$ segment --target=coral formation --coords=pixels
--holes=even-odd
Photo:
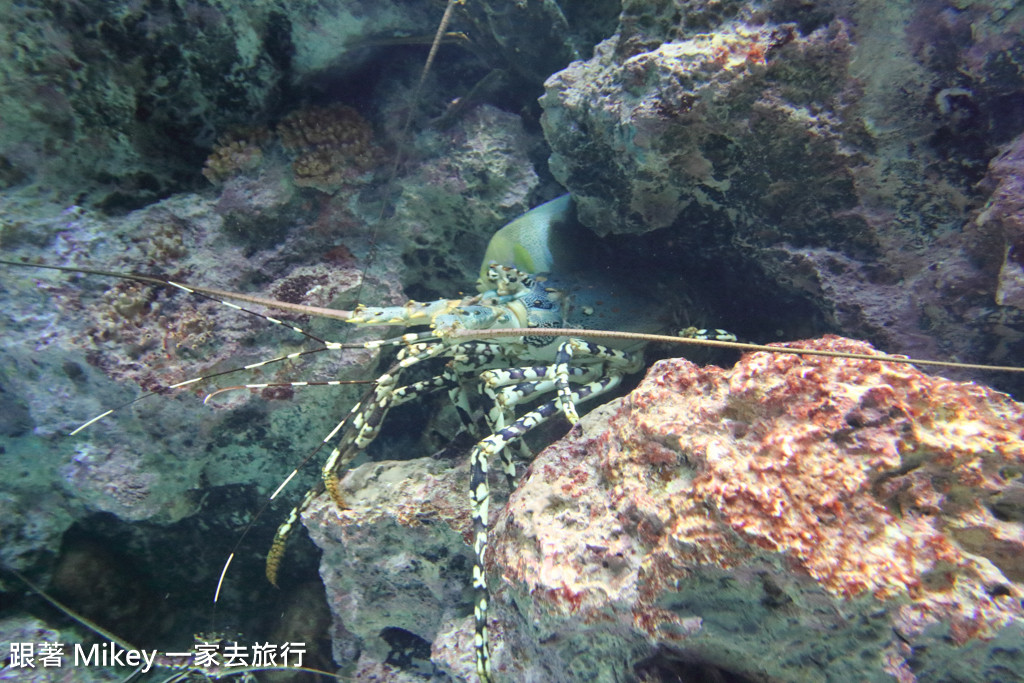
[[[230,132],[219,137],[204,164],[202,173],[211,183],[218,184],[233,176],[255,170],[262,163],[264,154],[263,146],[270,140],[270,134],[266,129],[254,127],[244,127]]]
[[[632,395],[539,455],[500,516],[495,530],[493,564],[539,643],[551,632],[576,635],[547,649],[567,657],[576,639],[626,630],[619,647],[646,637],[701,660],[724,662],[735,675],[791,680],[809,663],[799,652],[818,648],[815,631],[827,625],[830,653],[818,649],[816,669],[842,668],[857,680],[884,680],[897,670],[916,673],[923,682],[968,651],[974,657],[1019,637],[1024,624],[1024,525],[1024,407],[985,387],[928,376],[913,368],[875,362],[758,353],[745,356],[734,368],[699,367],[682,360],[659,361]],[[834,337],[791,344],[802,348],[873,353],[868,345]],[[1017,642],[1014,665],[994,663],[962,680],[997,680],[1006,667],[1019,671],[1024,651]],[[590,667],[599,667],[609,653],[595,653]]]
[[[284,148],[294,156],[293,169],[296,185],[311,187],[329,194],[336,192],[343,186],[365,182],[363,175],[377,163],[379,152],[372,142],[372,131],[365,119],[353,108],[343,105],[333,105],[325,107],[310,107],[296,111],[285,117],[277,127],[277,133]]]
[[[230,178],[251,174],[261,168],[271,143],[279,142],[293,160],[291,166],[292,178],[297,186],[314,188],[328,194],[335,194],[343,187],[364,184],[368,179],[367,175],[381,160],[381,151],[373,144],[371,127],[354,108],[341,104],[314,106],[297,109],[284,117],[273,132],[263,127],[245,127],[236,129],[218,139],[203,168],[203,176],[218,186]]]

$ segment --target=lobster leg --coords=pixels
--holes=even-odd
[[[575,424],[579,419],[568,380],[568,373],[569,364],[574,357],[580,358],[590,365],[598,361],[607,368],[608,374],[622,375],[637,371],[641,364],[641,359],[631,353],[576,338],[570,338],[559,345],[555,359],[554,371],[555,387],[559,406],[571,424]]]
[[[322,442],[329,443],[340,431],[341,439],[325,461],[322,471],[322,481],[305,495],[298,505],[291,510],[275,534],[266,562],[266,576],[275,585],[287,541],[299,521],[302,511],[325,489],[339,508],[345,508],[346,504],[340,492],[340,477],[355,457],[372,443],[379,433],[383,421],[390,409],[428,394],[447,389],[464,421],[472,422],[468,404],[460,385],[459,368],[477,367],[505,358],[500,345],[474,341],[451,345],[438,341],[416,341],[424,335],[407,335],[404,339],[411,343],[399,352],[397,362],[376,380],[375,384]],[[403,371],[412,365],[444,355],[451,355],[454,362],[438,375],[403,386],[396,386]]]
[[[490,647],[487,620],[489,596],[484,565],[484,556],[488,543],[488,514],[490,493],[488,474],[490,460],[509,445],[545,421],[562,412],[559,397],[548,401],[522,416],[509,426],[497,431],[476,444],[470,454],[471,474],[471,486],[470,497],[474,530],[474,561],[472,585],[475,591],[474,620],[475,627],[474,644],[477,673],[482,683],[487,683],[491,680]],[[610,391],[622,381],[623,373],[614,373],[570,390],[568,399],[577,403]]]
[[[452,361],[448,369],[455,375],[455,382],[449,389],[449,396],[459,415],[465,429],[477,440],[481,437],[473,416],[473,409],[470,403],[470,385],[476,390],[480,368],[497,364],[501,361],[507,361],[505,348],[499,344],[477,341],[460,344],[458,353],[454,354]],[[485,411],[485,416],[489,418],[493,408],[489,406]],[[488,426],[493,433],[493,425],[488,421]]]
[[[491,407],[487,414],[487,421],[492,433],[499,432],[514,421],[515,408],[524,401],[554,389],[553,366],[548,365],[488,370],[479,374],[483,396],[491,402]],[[506,476],[510,489],[514,488],[516,471],[510,445],[501,450],[502,469]],[[597,368],[572,367],[567,370],[577,384],[598,378]],[[521,439],[517,439],[513,443],[522,459],[529,459],[531,454]]]
[[[322,442],[327,443],[341,431],[342,435],[338,444],[329,455],[322,468],[322,481],[305,495],[298,505],[292,508],[276,532],[266,559],[266,577],[275,585],[288,538],[299,521],[302,511],[325,489],[340,508],[347,507],[339,490],[340,475],[357,455],[369,445],[378,435],[382,421],[391,408],[426,394],[446,388],[455,379],[448,373],[396,388],[397,381],[404,369],[422,361],[441,355],[448,347],[438,342],[420,342],[411,345],[400,352],[398,361],[386,372],[378,378],[375,384]]]

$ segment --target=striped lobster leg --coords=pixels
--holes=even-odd
[[[292,508],[276,532],[266,559],[266,577],[275,586],[287,541],[298,523],[302,512],[325,489],[337,506],[343,509],[347,507],[339,487],[340,473],[345,471],[358,454],[371,444],[379,433],[382,422],[391,408],[428,394],[448,388],[456,382],[456,378],[448,372],[404,386],[396,387],[399,378],[405,369],[415,364],[441,355],[448,347],[438,342],[416,342],[402,350],[396,363],[377,379],[374,385],[350,411],[348,415],[324,438],[323,444],[330,443],[340,431],[340,440],[324,463],[321,482],[305,494],[299,504]]]
[[[568,367],[568,361],[572,356],[560,349],[554,365],[485,371],[480,378],[494,397],[495,410],[503,415],[493,419],[499,425],[516,405],[534,395],[557,389],[558,394],[517,419],[512,424],[495,429],[493,433],[476,444],[470,453],[471,475],[470,501],[472,513],[474,562],[472,580],[474,591],[474,642],[476,670],[482,683],[489,683],[492,676],[488,615],[490,597],[485,568],[485,555],[488,543],[488,522],[490,495],[488,477],[490,461],[497,455],[506,453],[507,448],[539,425],[557,414],[569,414],[564,403],[569,402],[574,415],[576,404],[608,392],[619,385],[624,375],[633,370],[638,362],[631,354],[577,339],[570,339],[560,346],[571,348],[583,366]],[[579,379],[597,378],[581,384],[570,384],[569,376]],[[505,460],[505,474],[511,478],[515,468]],[[530,375],[540,379],[529,380]]]

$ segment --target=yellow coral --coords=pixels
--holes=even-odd
[[[270,138],[270,134],[266,129],[251,127],[233,131],[220,137],[206,161],[202,173],[211,183],[219,184],[233,176],[253,170],[261,164],[263,159],[263,147]]]
[[[310,107],[289,114],[278,126],[277,131],[282,145],[294,156],[293,169],[296,185],[314,188],[329,193],[334,193],[344,185],[362,182],[361,176],[376,162],[377,152],[372,143],[372,132],[370,126],[353,108],[343,105],[332,105],[324,107]]]

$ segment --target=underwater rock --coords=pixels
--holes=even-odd
[[[681,233],[712,220],[721,230],[738,229],[764,243],[766,230],[793,242],[870,247],[878,211],[893,212],[889,219],[927,231],[963,217],[960,204],[984,171],[994,145],[1004,144],[1024,127],[1018,104],[1024,93],[1024,46],[1018,30],[1024,14],[988,13],[981,7],[955,13],[906,3],[849,3],[844,6],[786,2],[696,4],[679,0],[666,3],[625,2],[616,34],[599,45],[591,59],[577,61],[548,79],[542,102],[544,134],[552,148],[551,170],[580,205],[580,219],[598,233],[641,233],[671,226]]]
[[[282,611],[280,620],[276,625],[269,639],[273,643],[305,643],[306,651],[303,659],[306,666],[328,672],[333,668],[331,653],[332,639],[330,634],[331,618],[324,596],[324,588],[321,582],[314,579],[301,584],[282,595],[281,605]],[[267,683],[304,683],[309,678],[305,673],[266,672]]]
[[[288,232],[297,223],[303,222],[310,212],[301,202],[291,178],[281,167],[267,164],[255,175],[236,175],[225,180],[220,187],[215,209],[217,213],[223,220],[222,229],[237,242],[245,245],[250,249],[262,249],[271,248],[285,240]]]
[[[22,479],[21,485],[14,490],[0,490],[0,535],[5,540],[0,549],[0,562],[6,567],[24,570],[31,566],[41,551],[57,553],[63,533],[75,522],[64,495],[45,482],[35,482],[34,486],[24,483],[29,466],[19,461],[8,470],[10,477]]]
[[[647,254],[672,253],[689,279],[711,280],[736,303],[737,319],[715,323],[738,328],[768,300],[797,299],[798,306],[780,306],[775,318],[735,332],[751,338],[771,339],[776,329],[794,329],[785,309],[801,311],[806,337],[827,330],[870,340],[894,352],[1007,363],[1020,354],[1022,316],[999,303],[1015,301],[1018,278],[1013,258],[1006,263],[999,291],[988,263],[1003,264],[1007,245],[972,227],[972,220],[998,185],[998,167],[980,184],[996,151],[1024,130],[1020,102],[1024,99],[1023,10],[990,13],[980,6],[957,11],[911,3],[696,3],[681,1],[664,3],[624,2],[616,35],[600,44],[592,58],[575,62],[547,80],[541,125],[552,150],[550,170],[572,193],[582,222],[600,235],[624,234],[623,244]],[[995,215],[1007,201],[993,198]]]
[[[378,54],[373,39],[404,35],[430,35],[439,21],[435,9],[418,2],[348,0],[261,4],[226,2],[114,2],[86,0],[69,4],[33,2],[9,6],[0,40],[6,76],[0,87],[0,117],[5,122],[0,139],[0,179],[11,184],[27,181],[67,190],[111,211],[127,211],[199,184],[195,176],[216,136],[233,126],[264,122],[279,112],[280,103],[328,72],[334,84],[353,76]]]
[[[712,33],[699,33],[676,26],[674,40],[667,37],[653,45],[628,35],[625,17],[617,36],[600,44],[591,60],[575,62],[547,80],[542,125],[553,152],[550,163],[554,176],[574,194],[582,222],[602,235],[614,232],[637,233],[716,221],[724,225],[766,223],[781,230],[805,229],[828,219],[832,236],[858,229],[856,216],[839,216],[856,205],[851,167],[862,163],[842,117],[853,86],[848,74],[851,46],[847,28],[839,22],[802,36],[792,24],[756,22],[748,16],[723,23]],[[814,203],[799,197],[807,186],[817,187]]]
[[[114,633],[130,635],[134,642],[150,642],[161,634],[165,634],[173,622],[173,615],[161,609],[164,597],[154,591],[147,579],[127,556],[99,540],[79,537],[66,540],[54,567],[49,587],[55,597],[83,617]]]
[[[0,355],[0,372],[6,397],[27,408],[32,428],[22,435],[7,435],[2,447],[9,475],[0,485],[4,561],[21,568],[56,553],[62,533],[73,523],[105,510],[123,520],[170,524],[197,512],[210,491],[239,484],[274,490],[295,464],[290,458],[305,446],[296,434],[325,433],[362,390],[343,388],[321,395],[269,388],[263,392],[235,391],[219,395],[204,407],[202,397],[215,387],[155,396],[121,410],[73,437],[67,434],[88,420],[148,392],[186,379],[273,358],[299,340],[294,334],[219,304],[169,290],[101,277],[76,277],[26,269],[7,269],[0,295],[3,300],[4,353]],[[283,238],[264,250],[249,254],[254,238],[239,240],[224,228],[225,195],[217,199],[184,194],[121,217],[107,217],[75,206],[64,209],[37,201],[8,199],[3,206],[6,257],[158,275],[239,291],[258,289],[267,297],[321,306],[353,307],[358,292],[393,302],[398,293],[397,263],[385,253],[378,255],[373,273],[362,273],[362,260],[340,246],[365,254],[365,235],[315,234],[282,208],[287,197],[260,203],[261,210],[279,215]],[[363,350],[311,358],[301,375],[292,364],[271,364],[247,381],[364,375],[373,355]],[[278,318],[332,339],[339,336],[337,323],[276,312]],[[351,340],[367,333],[353,330]]]
[[[352,651],[362,651],[361,667],[372,667],[372,663],[391,664],[416,642],[421,644],[423,662],[404,662],[402,668],[416,668],[429,660],[431,642],[453,621],[461,622],[473,599],[468,580],[473,562],[468,542],[472,528],[467,501],[469,478],[468,462],[451,469],[444,461],[422,458],[410,461],[371,462],[351,470],[342,480],[341,490],[348,508],[341,511],[325,492],[303,513],[303,521],[313,540],[323,551],[320,569],[334,620],[334,649],[337,662],[347,662]],[[463,653],[472,667],[473,650],[471,646]],[[398,634],[404,635],[400,648],[395,641]]]
[[[1024,135],[1011,142],[991,163],[986,182],[995,186],[986,205],[975,219],[975,228],[980,235],[988,238],[985,242],[995,242],[987,255],[996,256],[999,247],[1003,247],[1003,257],[999,268],[995,302],[1001,306],[1011,306],[1024,311]]]
[[[503,0],[481,0],[460,6],[459,20],[467,22],[472,27],[478,55],[497,66],[512,70],[529,83],[538,84],[555,71],[564,67],[571,59],[580,57],[580,52],[589,50],[591,44],[585,42],[576,34],[578,26],[571,24],[557,2],[508,3]],[[595,16],[603,13],[590,11],[587,18],[593,22]]]
[[[69,662],[73,661],[73,652],[76,645],[87,650],[90,646],[71,628],[64,626],[60,630],[32,616],[19,615],[0,618],[0,642],[5,644],[4,654],[5,662],[10,662],[12,651],[9,645],[30,643],[34,645],[35,667],[19,667],[16,673],[5,670],[4,677],[8,680],[16,680],[20,683],[61,683],[67,679]],[[78,667],[74,674],[74,680],[83,683],[108,683],[119,679],[118,672],[106,667]],[[54,666],[58,658],[43,657],[58,650],[63,654],[59,659],[63,666]],[[48,662],[50,666],[44,666],[44,662]]]
[[[423,132],[416,144],[426,159],[401,181],[402,195],[397,199],[392,227],[400,233],[393,236],[404,244],[402,281],[412,286],[410,296],[421,300],[452,296],[454,283],[461,283],[467,292],[474,287],[481,259],[491,235],[506,223],[538,204],[541,183],[530,155],[543,145],[539,135],[525,130],[522,118],[483,104],[473,109],[448,130]]]
[[[570,435],[539,454],[494,524],[489,571],[502,578],[492,602],[509,627],[529,633],[533,652],[501,661],[498,670],[516,670],[523,661],[560,661],[568,680],[603,680],[614,661],[623,676],[655,664],[671,672],[701,662],[739,680],[847,680],[870,681],[1019,681],[1024,667],[1024,505],[1024,407],[987,387],[928,376],[911,367],[872,362],[754,353],[729,370],[677,360],[659,361],[634,393],[591,414]],[[870,346],[834,336],[791,345],[828,350],[874,353]]]
[[[1019,681],[1024,670],[1024,482],[1024,407],[990,388],[926,375],[914,368],[879,362],[754,353],[729,370],[672,359],[656,364],[634,393],[588,413],[576,430],[538,454],[491,524],[492,646],[497,681],[600,681],[691,672],[740,680],[846,680],[869,681]],[[339,512],[323,494],[303,518],[324,554],[321,566],[336,624],[346,636],[334,640],[337,655],[366,643],[361,668],[389,661],[387,680],[399,680],[413,668],[397,665],[381,634],[398,630],[431,644],[432,660],[458,679],[474,680],[468,568],[469,519],[465,509],[466,463],[449,470],[433,459],[363,464],[342,480],[349,509]],[[792,346],[872,354],[870,345],[830,336]]]

